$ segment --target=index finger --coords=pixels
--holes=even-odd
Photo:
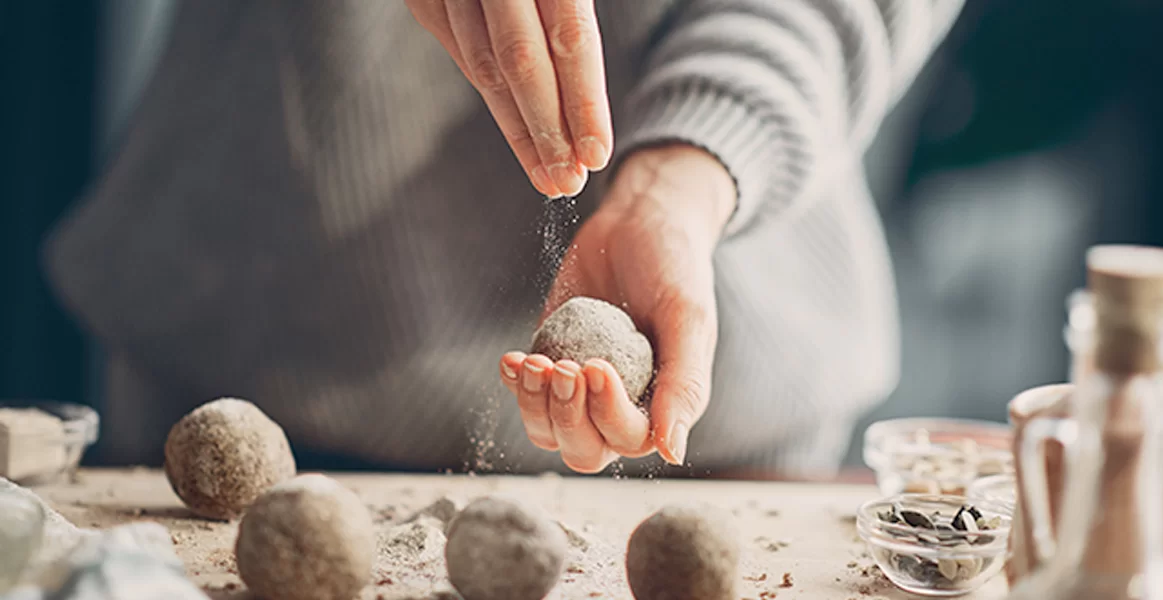
[[[557,187],[549,177],[546,165],[542,163],[541,158],[510,88],[497,63],[482,7],[477,0],[460,0],[445,3],[446,16],[455,46],[463,64],[462,69],[484,99],[497,124],[534,186],[545,195],[552,197],[561,195]]]
[[[558,84],[537,5],[529,0],[488,0],[481,3],[491,43],[500,69],[507,82],[532,138],[543,165],[547,167],[549,176],[561,192],[569,196],[577,195],[584,186],[587,175],[574,154],[567,124],[563,117]]]
[[[613,139],[601,40],[593,0],[539,0],[542,23],[546,32],[558,82],[563,109],[576,154],[585,166],[593,170],[603,169],[609,161]]]

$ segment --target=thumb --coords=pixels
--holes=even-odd
[[[651,405],[651,419],[655,443],[661,456],[672,464],[681,465],[685,459],[690,428],[704,413],[710,400],[712,367],[717,337],[717,320],[714,300],[698,300],[680,292],[666,296],[656,309],[653,329],[658,357],[658,369]]]

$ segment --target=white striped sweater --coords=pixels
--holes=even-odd
[[[336,0],[321,2],[201,0],[182,4],[168,45],[117,153],[89,194],[56,229],[46,246],[46,266],[60,297],[112,355],[106,392],[104,450],[113,461],[156,464],[168,425],[198,403],[226,394],[250,398],[282,424],[297,447],[351,456],[386,468],[455,469],[483,450],[489,466],[510,471],[561,469],[560,460],[525,441],[515,404],[497,381],[496,362],[505,350],[526,348],[542,301],[541,202],[506,147],[483,104],[437,43],[412,20],[403,2]],[[720,328],[711,407],[693,430],[688,459],[696,472],[746,466],[825,476],[837,467],[857,417],[892,391],[899,371],[896,300],[884,237],[859,162],[891,104],[901,95],[961,9],[961,0],[597,0],[615,125],[616,158],[658,141],[684,141],[707,149],[722,161],[737,182],[738,206],[715,256]],[[583,214],[591,210],[603,184],[600,177],[578,201]],[[657,458],[632,464],[648,469]]]

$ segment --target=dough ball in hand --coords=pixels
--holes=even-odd
[[[542,354],[555,361],[567,359],[582,364],[591,359],[603,359],[610,363],[621,377],[626,390],[632,400],[641,401],[653,376],[654,364],[653,351],[649,340],[637,330],[631,318],[624,311],[610,303],[587,297],[574,297],[563,304],[548,317],[534,335],[531,353]]]
[[[674,506],[664,508],[640,523],[630,537],[626,558],[627,578],[636,600],[659,600],[677,598],[697,598],[701,600],[736,600],[737,573],[740,554],[738,534],[728,513],[710,506]]]
[[[164,449],[164,471],[175,493],[195,514],[209,519],[228,520],[239,517],[254,500],[274,485],[295,476],[296,464],[284,431],[254,404],[241,399],[223,398],[205,404],[186,415],[171,428]]]
[[[465,600],[540,600],[550,593],[562,574],[567,548],[566,534],[560,526],[539,513],[513,500],[499,497],[485,497],[473,501],[458,514],[449,527],[445,555],[450,582]]]
[[[315,473],[296,477],[272,488],[252,505],[241,521],[235,548],[239,576],[256,597],[266,600],[353,600],[370,581],[376,547],[373,522],[370,513],[355,493],[330,478]]]

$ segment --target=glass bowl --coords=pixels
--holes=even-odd
[[[1005,564],[1012,513],[1002,505],[986,501],[970,505],[964,496],[917,494],[901,494],[889,498],[868,502],[858,510],[857,529],[879,567],[893,584],[907,592],[927,596],[947,597],[963,595],[978,589],[999,573]]]
[[[1014,474],[1008,473],[983,477],[973,482],[965,493],[969,503],[978,504],[989,502],[1003,506],[1012,514],[1016,505],[1016,478]]]
[[[880,421],[869,426],[864,435],[863,457],[866,464],[875,471],[881,495],[888,496],[903,493],[919,493],[964,495],[974,480],[991,475],[1014,473],[1011,446],[1012,430],[1007,424],[978,420],[931,418],[905,418]]]
[[[26,414],[29,410],[39,417],[28,427],[8,427],[6,435],[0,436],[0,476],[24,484],[45,483],[74,474],[85,451],[98,440],[99,416],[92,408],[83,405],[59,402],[0,399],[0,413],[6,413],[11,417],[15,411]],[[59,423],[46,419],[45,415],[55,417]]]
[[[33,554],[39,549],[43,535],[45,514],[41,505],[32,498],[13,492],[0,489],[0,595],[9,590],[18,583]]]

